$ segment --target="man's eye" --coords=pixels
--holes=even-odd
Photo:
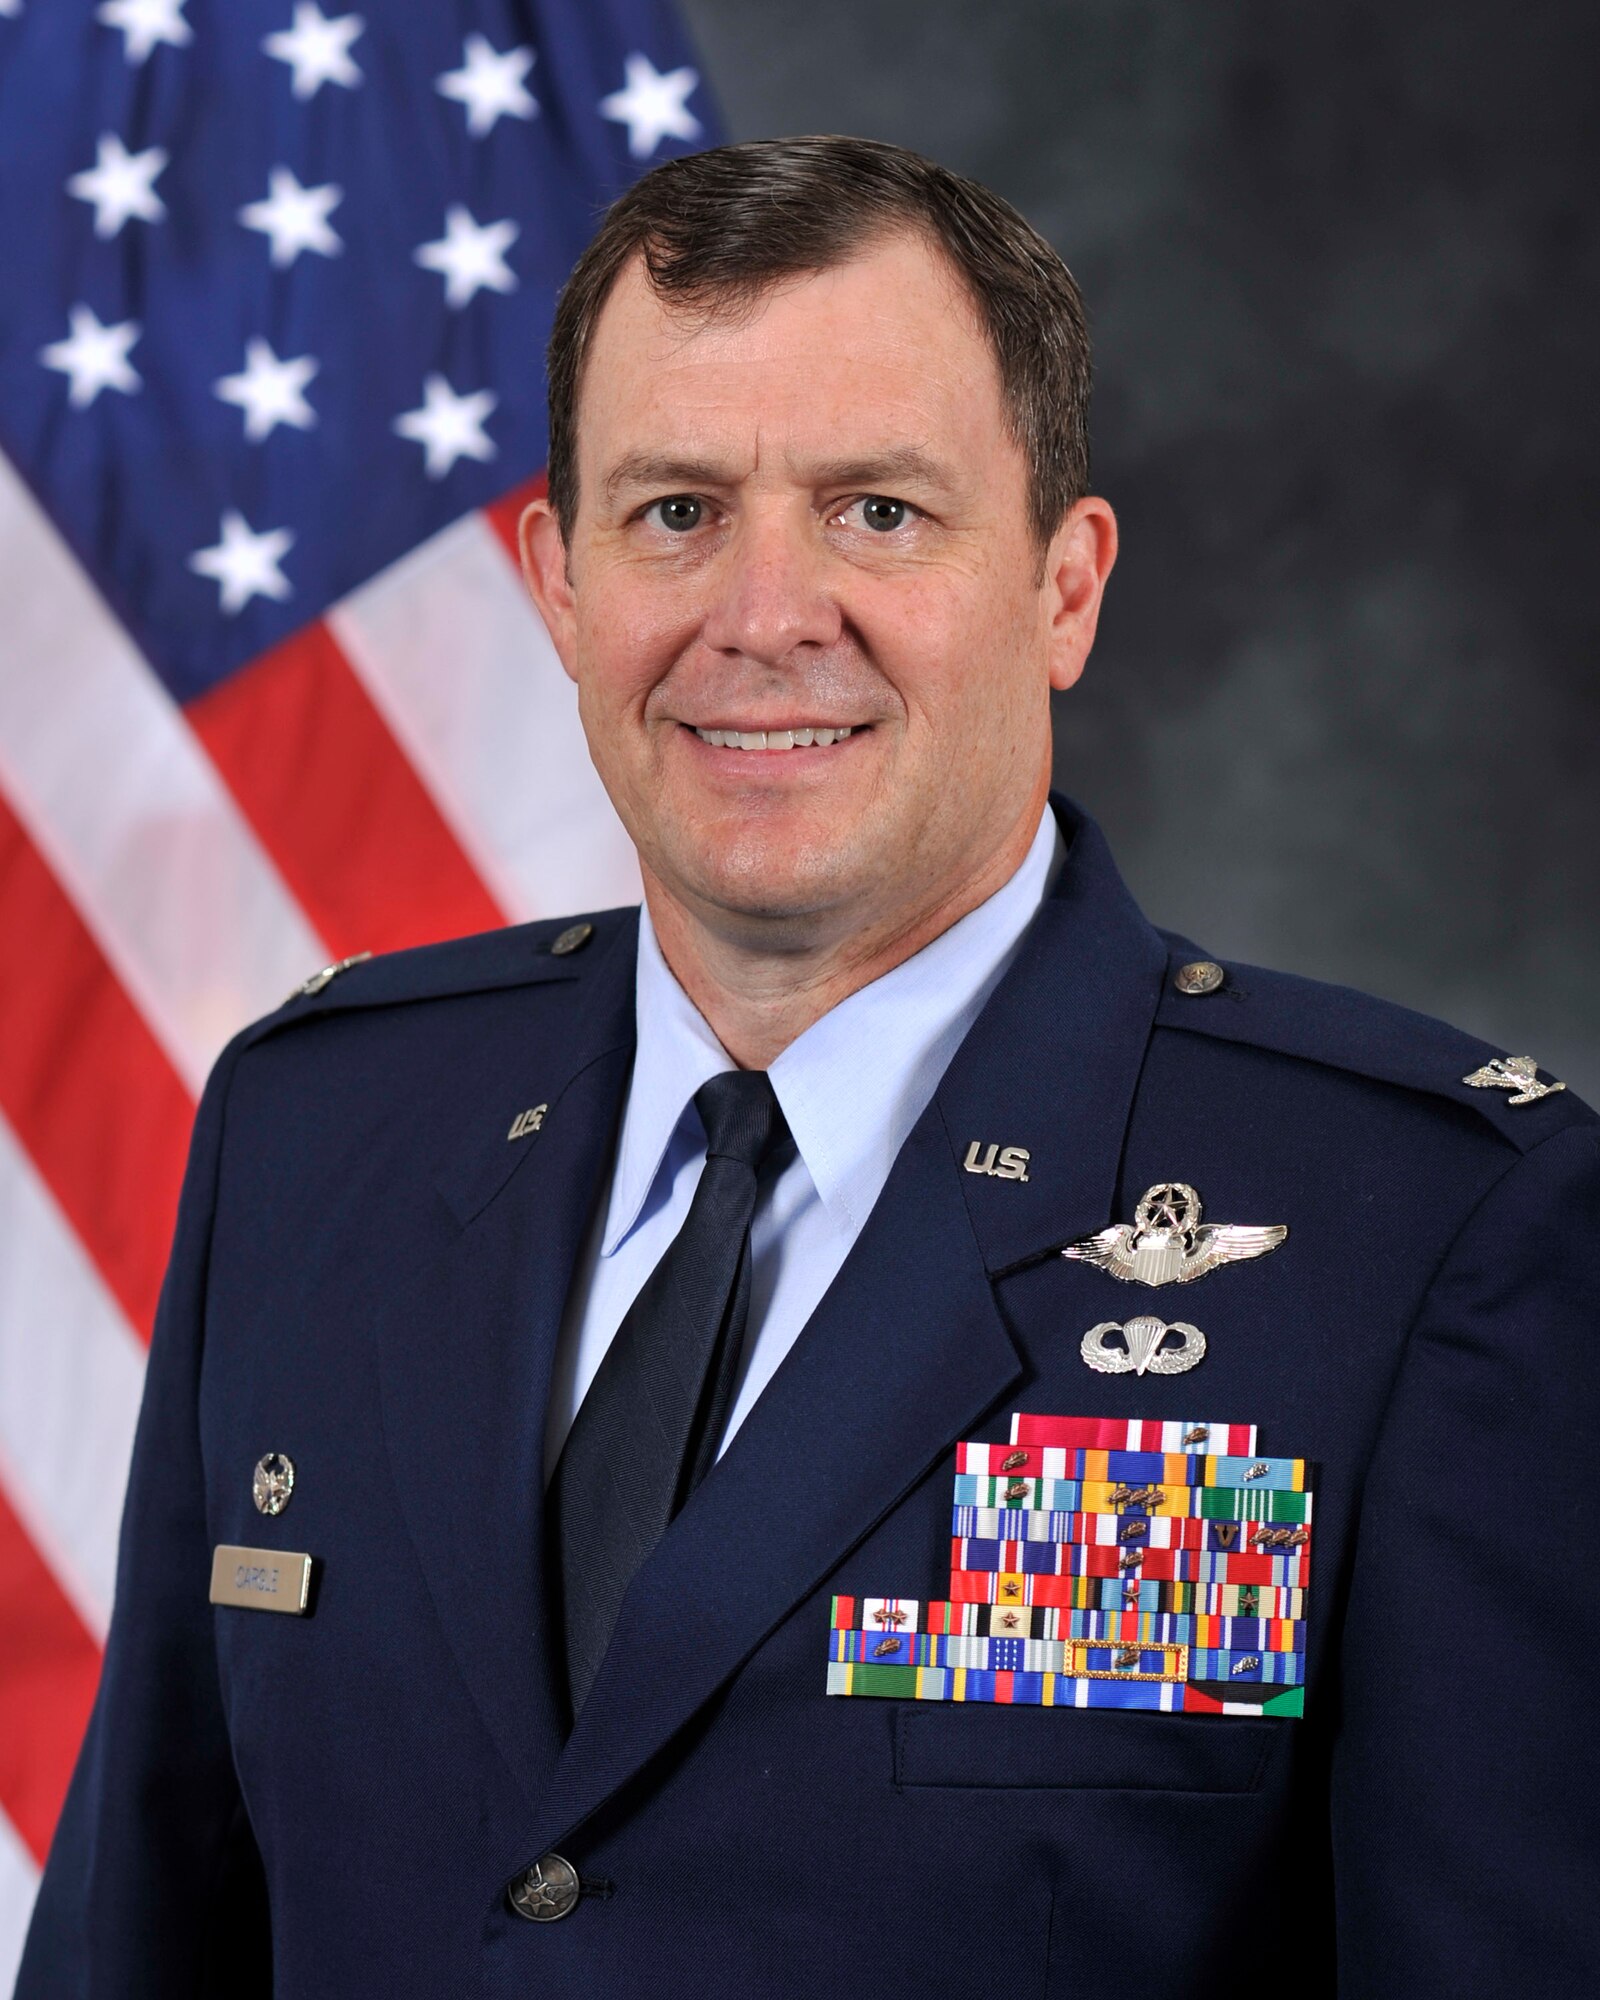
[[[904,525],[909,510],[906,503],[886,496],[866,496],[860,503],[863,520],[868,527],[880,532],[890,532]]]
[[[703,511],[702,501],[691,495],[674,495],[658,501],[647,511],[663,526],[675,532],[687,532],[699,525]]]

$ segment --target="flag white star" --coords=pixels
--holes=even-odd
[[[521,81],[536,61],[533,49],[517,45],[501,55],[482,34],[474,33],[465,36],[463,68],[440,75],[435,81],[438,93],[466,105],[468,130],[474,138],[487,134],[503,114],[526,120],[537,115],[537,102]]]
[[[240,209],[238,219],[246,226],[271,238],[271,262],[277,267],[292,265],[301,251],[310,250],[326,256],[337,255],[345,246],[326,218],[343,198],[343,190],[332,183],[318,188],[304,188],[290,169],[276,166],[269,173],[269,197]]]
[[[430,372],[424,383],[424,405],[399,417],[392,426],[399,435],[424,444],[426,476],[441,479],[462,455],[478,461],[489,461],[497,455],[497,448],[482,428],[485,420],[497,405],[498,395],[488,390],[458,396],[442,375]]]
[[[0,17],[14,17],[19,16],[22,10],[22,0],[0,0]]]
[[[126,59],[135,65],[143,64],[158,44],[185,46],[193,40],[193,30],[183,16],[184,0],[105,0],[96,10],[96,18],[102,23],[124,33]]]
[[[701,135],[702,125],[687,108],[686,101],[699,82],[697,71],[685,66],[666,73],[659,73],[645,55],[634,53],[625,58],[625,86],[602,100],[599,107],[603,117],[629,125],[629,152],[635,159],[649,158],[666,136],[691,141]]]
[[[464,205],[452,204],[445,217],[446,234],[443,239],[420,246],[413,255],[417,264],[444,274],[446,303],[456,309],[470,302],[478,289],[486,287],[505,294],[516,290],[518,281],[505,260],[504,253],[520,232],[517,223],[507,220],[479,226]]]
[[[310,356],[280,361],[267,341],[254,337],[247,342],[244,372],[219,379],[214,386],[217,397],[246,411],[245,437],[253,443],[265,439],[282,422],[303,430],[314,426],[317,416],[302,392],[318,371],[319,363]]]
[[[237,510],[227,508],[221,516],[219,543],[190,556],[188,566],[195,573],[215,579],[220,587],[220,608],[226,615],[235,615],[257,595],[280,601],[292,595],[292,588],[280,567],[280,560],[296,539],[291,531],[283,529],[255,533]]]
[[[104,326],[87,305],[73,305],[69,313],[69,337],[41,349],[39,358],[47,366],[71,377],[69,401],[74,409],[92,405],[102,390],[109,388],[128,395],[138,392],[143,381],[128,359],[129,352],[140,336],[141,328],[136,321]]]
[[[153,182],[168,163],[168,152],[156,146],[136,154],[129,154],[116,134],[104,134],[98,142],[96,165],[72,176],[65,184],[70,195],[95,206],[95,234],[102,239],[116,237],[130,218],[159,222],[166,214],[165,204],[154,191]]]
[[[292,28],[266,36],[261,47],[269,56],[294,67],[293,94],[299,100],[311,99],[325,82],[352,88],[363,82],[363,73],[350,54],[351,45],[365,30],[364,18],[353,13],[335,19],[324,16],[319,6],[297,0]]]

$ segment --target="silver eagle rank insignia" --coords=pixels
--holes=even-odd
[[[1148,1189],[1137,1206],[1134,1225],[1119,1224],[1065,1246],[1062,1257],[1093,1264],[1119,1280],[1156,1287],[1191,1282],[1224,1265],[1261,1256],[1276,1248],[1288,1235],[1287,1225],[1201,1225],[1202,1204],[1194,1188],[1182,1183],[1160,1183]]]
[[[1475,1088],[1502,1088],[1516,1093],[1507,1100],[1510,1106],[1524,1105],[1565,1089],[1566,1085],[1561,1080],[1546,1084],[1538,1081],[1536,1060],[1526,1056],[1494,1057],[1490,1062],[1463,1078],[1462,1083]]]

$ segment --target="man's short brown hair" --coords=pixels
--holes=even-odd
[[[654,291],[667,304],[710,316],[747,309],[776,282],[838,266],[876,237],[919,230],[941,250],[964,283],[995,355],[1009,428],[1028,460],[1032,527],[1043,550],[1069,506],[1089,491],[1089,339],[1081,294],[1061,257],[1009,204],[985,187],[900,147],[854,137],[814,136],[748,142],[668,160],[641,178],[613,204],[560,294],[548,351],[549,499],[564,538],[569,539],[577,508],[575,430],[584,361],[603,306],[622,269],[638,254]]]

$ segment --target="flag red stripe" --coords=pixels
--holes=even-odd
[[[300,904],[335,956],[393,949],[500,926],[506,920],[327,627],[316,622],[189,705],[187,717]]]
[[[0,1681],[0,1804],[37,1861],[43,1864],[93,1702],[100,1668],[99,1651],[0,1489],[0,1630],[4,1635],[4,1661]]]
[[[0,796],[0,1106],[119,1304],[148,1341],[176,1212],[193,1110],[188,1092],[24,827]]]
[[[530,501],[544,495],[547,490],[547,476],[542,471],[536,477],[509,491],[482,510],[492,529],[507,551],[513,564],[520,568],[520,553],[518,543],[518,525],[521,514]]]

